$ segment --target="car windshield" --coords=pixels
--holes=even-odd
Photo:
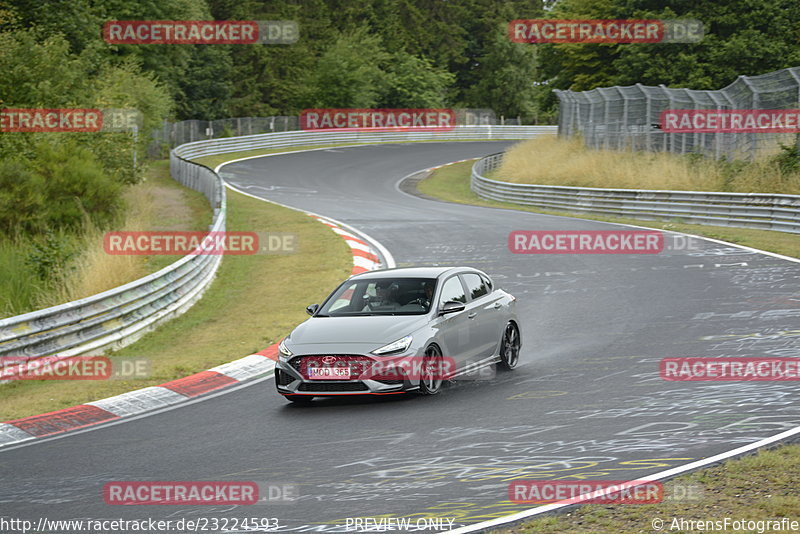
[[[424,278],[368,278],[343,284],[328,298],[316,316],[360,316],[383,315],[422,315],[429,312],[437,280]]]

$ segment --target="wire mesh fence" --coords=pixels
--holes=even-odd
[[[756,76],[741,76],[729,86],[719,90],[696,90],[637,84],[633,86],[601,88],[580,92],[555,90],[560,102],[559,117],[559,136],[566,137],[581,136],[588,147],[605,149],[658,151],[680,153],[696,153],[716,158],[752,160],[760,156],[777,152],[782,144],[798,146],[800,139],[796,132],[777,131],[773,128],[762,128],[766,131],[697,131],[687,132],[665,131],[661,113],[667,110],[785,110],[800,108],[800,66]]]
[[[164,122],[162,127],[152,132],[152,139],[149,149],[149,156],[157,157],[167,152],[172,148],[187,143],[202,140],[278,132],[299,130],[299,120],[297,116],[271,116],[269,117],[248,117],[232,118],[208,121],[200,120],[188,120],[177,122]]]

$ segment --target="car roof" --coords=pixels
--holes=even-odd
[[[385,278],[389,276],[397,278],[437,278],[447,274],[467,271],[468,272],[474,272],[483,273],[479,270],[471,267],[464,266],[460,267],[421,266],[423,267],[410,267],[386,269],[373,271],[369,271],[352,276],[351,279],[372,279]]]

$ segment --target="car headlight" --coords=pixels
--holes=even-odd
[[[278,349],[280,354],[287,358],[293,355],[293,353],[286,347],[285,343],[285,339],[283,339],[280,343]]]
[[[391,343],[372,351],[372,354],[380,355],[385,354],[397,352],[402,352],[408,349],[413,339],[411,335],[408,335]]]

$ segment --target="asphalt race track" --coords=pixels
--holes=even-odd
[[[796,382],[666,382],[659,377],[658,364],[663,357],[714,356],[800,356],[800,264],[707,241],[692,241],[693,248],[650,255],[513,255],[506,246],[512,230],[607,230],[621,227],[598,222],[438,202],[409,195],[396,187],[401,178],[420,169],[503,150],[508,142],[402,144],[332,149],[247,160],[223,167],[223,178],[248,193],[343,221],[383,243],[400,266],[428,264],[474,266],[490,273],[498,284],[518,297],[523,340],[520,368],[485,380],[455,382],[436,397],[317,400],[312,407],[292,406],[276,393],[271,380],[152,416],[0,452],[0,507],[5,515],[27,518],[118,518],[277,517],[285,531],[343,531],[345,517],[439,517],[455,519],[455,526],[479,522],[531,507],[508,502],[508,482],[517,479],[634,479],[726,451],[800,425],[800,394]],[[242,507],[106,506],[102,497],[103,483],[122,480],[216,481],[223,480],[299,484],[300,497],[295,502]]]

